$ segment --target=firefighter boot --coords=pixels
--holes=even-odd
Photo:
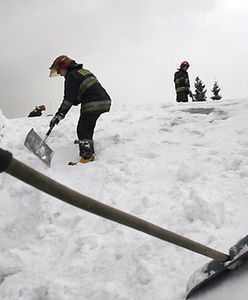
[[[79,150],[81,159],[80,160],[81,163],[85,163],[90,162],[94,160],[94,144],[92,139],[84,139],[79,141]]]

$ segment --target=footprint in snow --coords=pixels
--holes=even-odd
[[[157,153],[151,152],[143,152],[145,153],[140,153],[139,156],[144,158],[153,159],[158,157],[159,155]]]

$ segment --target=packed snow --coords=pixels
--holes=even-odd
[[[77,112],[71,112],[53,130],[46,143],[55,151],[50,169],[45,165],[24,146],[25,137],[32,127],[43,138],[49,128],[50,117],[8,119],[0,112],[0,146],[13,153],[15,158],[59,182],[83,194],[225,253],[230,247],[247,234],[248,184],[248,99],[236,100],[226,100],[198,103],[147,105],[134,108],[123,107],[102,115],[98,121],[94,136],[96,159],[93,163],[68,166],[67,162],[78,159],[78,146],[73,143],[76,136]],[[81,210],[43,193],[3,172],[0,176],[0,299],[13,300],[131,300],[185,300],[187,282],[192,273],[211,259]],[[230,291],[224,299],[230,299]]]

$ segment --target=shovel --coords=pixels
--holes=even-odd
[[[247,265],[248,259],[248,236],[245,237],[229,249],[229,254],[223,253],[177,234],[137,217],[102,203],[77,192],[57,182],[15,159],[10,152],[0,148],[0,172],[5,172],[42,191],[69,204],[104,218],[132,228],[152,236],[203,255],[213,259],[194,274],[189,282],[186,297],[188,299],[201,289],[202,285],[206,287],[208,283],[221,277],[224,278],[223,274],[228,273],[232,273],[235,277],[236,270],[240,270],[242,265]],[[213,300],[216,298],[205,298]]]
[[[54,126],[52,126],[48,131],[43,139],[35,132],[33,128],[30,130],[26,137],[24,144],[28,149],[32,152],[44,163],[48,166],[52,165],[51,164],[51,160],[54,153],[51,149],[46,143],[46,141],[52,130]]]
[[[227,288],[222,286],[223,282],[228,286],[230,286],[229,280],[233,281],[232,282],[230,291],[232,295],[233,294],[232,290],[239,285],[238,281],[240,281],[240,275],[243,271],[243,277],[245,270],[247,274],[248,258],[248,235],[239,241],[233,246],[229,250],[229,258],[227,261],[223,261],[213,260],[208,263],[192,274],[188,282],[187,287],[187,294],[186,299],[199,300],[208,300],[222,299],[226,298],[219,295],[225,290],[224,295],[228,295]],[[225,299],[231,300],[235,300],[246,299],[242,297],[238,298],[237,291],[233,299],[230,294],[230,297]],[[215,280],[212,280],[218,277],[218,285]],[[241,288],[236,288],[238,292]],[[237,279],[235,283],[235,275]],[[243,291],[240,293],[244,293]]]

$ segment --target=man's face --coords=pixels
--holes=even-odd
[[[53,77],[61,75],[59,76],[65,76],[67,72],[67,70],[63,69],[52,68],[51,67],[49,76],[52,77]]]
[[[50,77],[54,77],[59,76],[58,71],[57,73],[57,69],[53,68],[50,68],[49,78]]]
[[[186,70],[190,67],[187,65],[183,65],[182,69],[185,71],[188,71]]]

